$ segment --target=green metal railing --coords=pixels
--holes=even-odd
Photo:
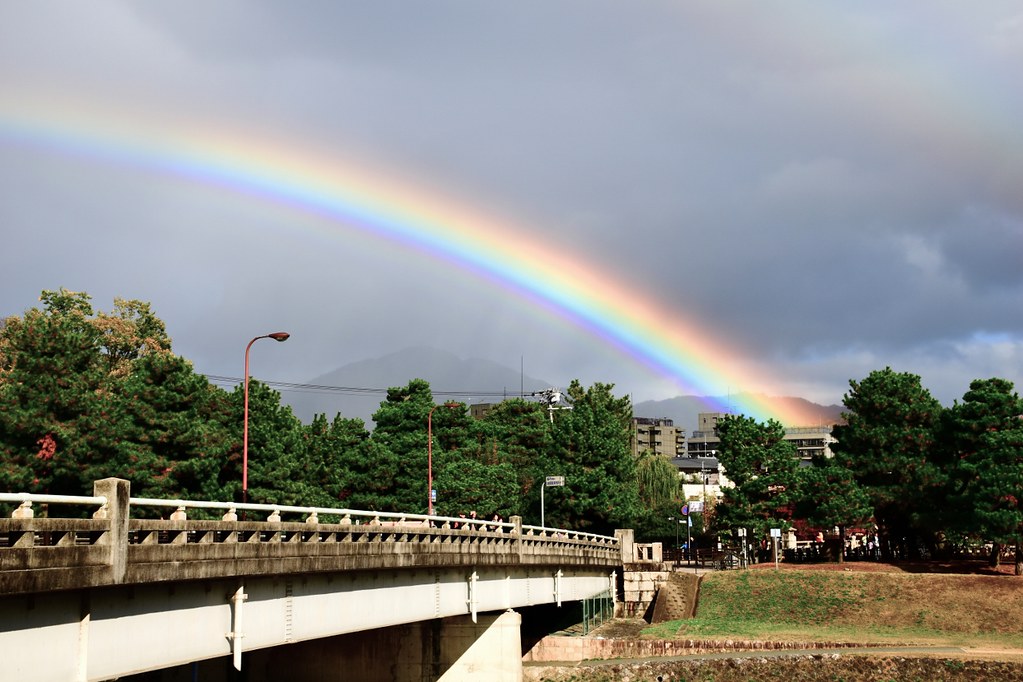
[[[604,592],[589,598],[583,600],[583,635],[587,634],[593,629],[595,629],[614,616],[614,599],[609,589]]]

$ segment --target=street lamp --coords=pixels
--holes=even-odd
[[[428,416],[428,516],[433,516],[433,490],[432,483],[433,479],[432,472],[432,415],[434,411],[440,405],[433,405],[429,411]],[[460,404],[453,402],[446,402],[443,406],[449,408],[459,408]]]
[[[249,352],[254,342],[260,339],[269,338],[279,342],[285,342],[291,335],[286,332],[275,332],[265,335],[256,337],[251,340],[246,347],[245,353],[244,370],[244,415],[243,419],[244,423],[243,428],[243,470],[242,491],[243,503],[247,503],[247,491],[248,439],[249,383]]]

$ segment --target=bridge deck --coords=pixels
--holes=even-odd
[[[186,508],[230,507],[227,503],[145,500],[141,503],[175,507],[171,520],[129,517],[135,500],[127,497],[127,484],[110,479],[97,483],[97,492],[107,494],[85,499],[102,506],[97,518],[35,518],[22,512],[19,518],[0,518],[0,594],[19,594],[115,585],[267,575],[442,567],[451,565],[484,566],[555,566],[614,570],[623,564],[619,538],[570,531],[523,526],[517,516],[509,524],[347,510],[323,510],[255,505],[236,505],[268,516],[268,520],[238,520],[234,507],[220,520],[188,519]],[[281,521],[281,509],[305,516],[303,521]],[[342,521],[328,524],[317,521],[321,513],[333,513]]]
[[[420,621],[498,611],[540,604],[580,600],[616,590],[616,575],[623,567],[623,548],[632,531],[613,537],[524,526],[518,518],[503,524],[396,514],[247,505],[238,509],[269,515],[265,521],[239,520],[231,507],[221,520],[187,519],[187,508],[228,508],[227,504],[130,499],[127,481],[98,481],[94,498],[76,498],[74,503],[97,506],[96,518],[33,518],[28,495],[0,494],[0,502],[22,501],[13,518],[0,519],[0,648],[6,653],[5,670],[25,681],[60,679],[100,680],[231,654],[239,668],[243,651]],[[130,508],[150,504],[174,507],[171,519],[131,518]],[[305,516],[303,521],[281,521],[281,512]],[[335,514],[341,522],[319,523],[320,514]],[[40,496],[54,510],[61,500]],[[74,652],[66,656],[49,656],[52,651]]]

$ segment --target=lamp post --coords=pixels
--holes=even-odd
[[[244,415],[243,419],[244,423],[243,428],[243,467],[242,490],[243,503],[247,503],[247,491],[248,439],[249,383],[249,352],[252,346],[258,339],[269,338],[279,342],[285,342],[291,335],[286,332],[275,332],[269,334],[255,337],[248,344],[245,349],[244,374]]]
[[[433,490],[432,483],[433,479],[432,472],[432,415],[439,405],[433,405],[429,411],[428,416],[428,516],[433,516]],[[460,404],[452,402],[446,402],[443,406],[449,408],[458,408]]]

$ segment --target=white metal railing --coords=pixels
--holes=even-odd
[[[25,502],[47,504],[88,505],[103,506],[108,502],[105,496],[78,496],[25,493],[0,493],[0,502]]]
[[[515,531],[516,525],[508,522],[461,517],[432,516],[420,514],[357,510],[345,508],[313,507],[286,505],[130,497],[129,506],[140,506],[174,508],[176,512],[187,514],[188,509],[226,510],[225,520],[238,520],[229,516],[240,511],[266,513],[268,521],[279,522],[281,513],[304,515],[306,523],[316,524],[320,515],[339,516],[343,523],[379,525],[384,519],[403,524],[419,522],[424,526],[454,529],[468,527],[505,532]],[[103,509],[109,501],[103,496],[78,496],[25,493],[0,493],[0,503],[20,503],[21,516],[31,516],[31,504],[56,504],[93,506]],[[614,537],[572,530],[529,525],[521,525],[523,534],[583,540],[600,544],[617,544],[618,540]]]

